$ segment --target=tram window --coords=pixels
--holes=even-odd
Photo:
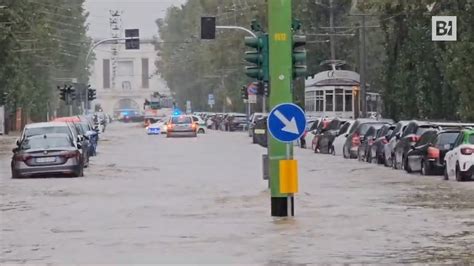
[[[330,112],[334,111],[333,100],[334,95],[332,94],[334,93],[333,90],[327,90],[326,93],[326,108],[325,110]]]
[[[336,95],[335,102],[335,111],[339,112],[343,111],[344,101],[343,103],[344,95],[344,90],[342,89],[336,89],[335,91]]]
[[[353,109],[352,92],[348,91],[346,91],[345,98],[345,111],[348,112],[352,112]]]
[[[324,100],[323,91],[316,91],[316,103],[315,101],[316,107],[316,111],[319,112],[323,112],[324,110]]]

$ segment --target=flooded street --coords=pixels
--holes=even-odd
[[[310,150],[295,149],[295,157],[299,162],[299,193],[295,196],[296,216],[292,219],[275,219],[270,217],[270,198],[266,183],[261,177],[261,156],[266,150],[252,143],[246,134],[210,131],[195,138],[168,139],[163,136],[146,136],[143,129],[134,124],[113,123],[101,137],[97,157],[91,158],[91,164],[82,178],[40,178],[11,180],[9,166],[14,137],[0,137],[0,242],[0,263],[174,263],[255,263],[264,264],[287,263],[423,263],[474,262],[474,182],[443,181],[441,176],[424,177],[420,175],[410,175],[381,166],[361,163],[327,155],[315,154]]]

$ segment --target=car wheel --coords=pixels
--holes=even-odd
[[[333,145],[332,145],[328,147],[329,154],[330,154],[334,156],[336,155],[336,153]]]
[[[464,178],[462,172],[461,172],[458,164],[457,163],[456,170],[456,174],[455,172],[456,177],[456,181],[460,182],[464,181]]]
[[[76,177],[83,177],[84,175],[84,171],[83,173],[84,167],[83,165],[80,165],[78,170],[75,172],[73,176]]]
[[[423,160],[422,159],[421,166],[421,174],[425,176],[431,175],[432,173],[431,169],[429,164]]]
[[[394,169],[398,169],[398,165],[397,160],[395,154],[393,154],[392,157],[392,168]]]
[[[360,151],[357,152],[357,157],[358,161],[362,161],[362,159],[363,161],[362,156]]]
[[[16,179],[21,178],[21,175],[18,173],[19,172],[13,169],[12,170],[12,179]]]
[[[403,158],[402,161],[402,169],[403,169],[408,173],[412,173],[412,170],[409,164],[408,159],[409,158]]]
[[[202,128],[201,127],[198,131],[199,134],[204,134],[205,132],[206,131]]]
[[[390,160],[386,158],[385,158],[384,162],[384,166],[389,167],[390,167],[392,163],[391,160]]]
[[[349,157],[348,152],[345,145],[344,147],[343,145],[343,157],[346,159],[350,158]]]
[[[448,170],[445,162],[444,166],[445,164],[444,171],[444,180],[449,180],[449,177]]]
[[[382,164],[386,165],[385,164],[386,159],[384,157],[386,156],[383,154],[381,155],[376,155],[376,158],[377,164]]]

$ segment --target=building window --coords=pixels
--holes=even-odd
[[[336,112],[341,112],[343,111],[344,103],[344,90],[341,88],[336,88],[335,91],[336,97],[335,95],[335,100],[336,104],[335,109]]]
[[[334,106],[333,102],[334,98],[334,90],[326,90],[325,101],[326,106],[325,111],[328,112],[333,112],[334,110]]]
[[[130,90],[132,89],[131,84],[131,82],[129,81],[123,81],[122,84],[122,89],[125,90]]]
[[[133,61],[129,60],[131,61],[119,61],[118,64],[117,75],[120,76],[125,76],[130,77],[134,75],[134,66]]]
[[[316,91],[316,104],[315,102],[316,107],[316,111],[319,112],[323,112],[324,110],[324,94],[323,96],[324,91],[319,90],[321,91]]]
[[[311,112],[311,111],[315,111],[315,92],[313,91],[308,91],[310,92],[306,92],[305,97],[305,110]]]
[[[142,88],[149,88],[149,62],[148,58],[142,58]]]
[[[103,88],[106,89],[110,88],[110,60],[108,59],[103,59]]]
[[[353,98],[352,91],[348,90],[346,90],[345,93],[345,112],[352,112],[353,108]]]

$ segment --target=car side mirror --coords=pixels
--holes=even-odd
[[[77,145],[76,143],[77,149],[82,149],[82,144],[81,143],[77,143]]]
[[[16,141],[16,145],[19,146],[20,146],[21,142],[20,143],[20,139],[17,139]]]
[[[410,150],[415,150],[416,149],[414,145],[413,144],[410,148],[412,149]]]
[[[315,135],[317,134],[317,130],[315,130],[311,131],[312,134]]]
[[[12,149],[12,152],[15,153],[18,151],[18,148],[16,147]]]
[[[347,132],[344,136],[347,138],[349,135]]]
[[[399,134],[397,134],[395,135],[397,140],[399,140],[401,137],[401,135]]]

